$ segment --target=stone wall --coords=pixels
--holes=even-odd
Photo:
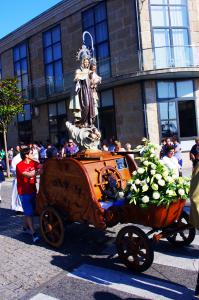
[[[143,110],[142,106],[141,87],[139,82],[134,84],[117,87],[114,89],[115,107],[116,121],[117,138],[123,143],[130,142],[134,146],[140,143],[140,139],[144,136],[144,129]]]

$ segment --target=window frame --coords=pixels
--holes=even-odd
[[[26,40],[16,45],[12,48],[13,52],[13,61],[14,75],[19,82],[20,82],[20,89],[22,93],[23,97],[29,99],[29,92],[24,95],[24,90],[25,92],[28,88],[30,84],[30,76],[29,63],[29,59],[28,52],[29,54],[28,41]],[[25,46],[26,51],[26,55],[21,57],[20,56],[20,50],[23,45]],[[26,72],[24,73],[22,73],[22,63],[25,59],[26,63]],[[29,84],[27,84],[24,89],[23,82],[24,82],[23,77],[25,74],[27,77],[27,83]],[[17,59],[15,59],[15,52],[17,48],[19,52],[19,58]],[[17,74],[17,70],[16,65],[19,64],[20,74],[20,75]]]
[[[154,69],[170,68],[175,67],[182,67],[177,65],[177,62],[174,51],[174,48],[179,46],[174,44],[173,31],[174,30],[185,30],[187,31],[187,35],[188,45],[183,45],[182,48],[185,47],[189,47],[191,44],[190,29],[190,25],[188,9],[188,4],[187,0],[185,0],[185,4],[170,4],[170,0],[166,0],[166,4],[153,4],[152,5],[151,0],[149,0],[148,4],[150,20],[151,36],[152,45],[152,49],[154,60]],[[162,47],[166,49],[167,52],[169,49],[168,57],[170,54],[170,63],[167,63],[167,65],[163,67],[157,68],[156,63],[156,56],[155,49],[159,47],[154,46],[156,45],[155,44],[154,31],[160,29],[167,31],[168,29],[169,35],[169,44],[168,46],[164,46]],[[167,7],[168,7],[168,26],[153,26],[152,23],[152,7],[158,7],[156,6]],[[186,9],[186,16],[187,26],[172,26],[171,23],[171,7],[185,7]],[[189,64],[184,65],[184,67],[188,67],[193,65],[193,59],[192,52],[190,48],[188,48],[189,50]],[[187,55],[186,53],[185,51],[185,55]]]
[[[86,31],[91,32],[88,30],[92,29],[92,32],[93,30],[95,36],[93,38],[94,47],[95,51],[94,55],[99,63],[98,70],[100,69],[100,63],[102,63],[107,60],[108,61],[109,69],[107,75],[99,72],[100,75],[104,77],[111,77],[112,73],[110,58],[111,54],[110,49],[109,27],[108,21],[107,6],[106,1],[101,1],[101,2],[81,12],[82,28],[83,32]],[[106,22],[107,36],[108,37],[104,40],[99,42],[96,41],[96,37],[97,33],[96,34],[97,26],[103,23]],[[96,22],[95,13],[96,8],[101,5],[104,5],[105,13],[105,17],[103,20]],[[88,26],[84,26],[84,14],[90,12],[88,11],[92,12],[93,16],[93,25]],[[107,44],[108,56],[105,58],[101,58],[100,60],[99,53],[99,47],[106,43]]]
[[[56,134],[58,139],[58,143],[60,139],[59,132],[58,124],[60,119],[66,118],[67,121],[67,104],[65,99],[60,99],[59,101],[53,102],[49,102],[48,105],[48,121],[49,135],[51,140],[51,134],[55,133],[51,131],[50,120],[50,119],[55,120],[56,120]],[[65,112],[62,114],[58,114],[58,107],[59,103],[62,103],[60,102],[65,102]],[[50,109],[49,109],[51,104],[54,104],[56,107],[56,115],[50,116]],[[67,131],[66,133],[66,138],[67,136]]]
[[[177,129],[179,139],[184,141],[189,140],[191,140],[197,137],[198,132],[197,113],[196,96],[195,85],[195,81],[191,79],[187,79],[189,80],[156,80],[156,93],[158,117],[159,129],[159,133],[160,139],[161,141],[164,137],[163,135],[162,137],[161,122],[162,121],[166,121],[169,119],[162,119],[161,121],[160,113],[160,105],[158,104],[162,103],[175,102],[176,113],[176,117]],[[184,137],[181,136],[180,129],[179,115],[178,106],[178,102],[182,102],[183,101],[194,101],[195,114],[196,130],[196,136]],[[158,83],[160,82],[171,82],[175,85],[174,86],[175,97],[171,98],[158,98]],[[192,82],[193,90],[193,97],[189,96],[190,97],[177,97],[177,84],[178,82],[182,82],[185,81],[190,81]]]
[[[42,33],[43,56],[44,70],[45,79],[46,85],[45,83],[46,91],[46,95],[50,96],[63,91],[64,87],[63,82],[64,75],[63,68],[63,58],[62,39],[62,33],[60,24],[58,24],[54,26],[47,30]],[[61,76],[62,78],[62,82],[61,87],[56,87],[55,72],[55,65],[57,62],[61,62],[61,66],[62,72]],[[52,66],[53,76],[53,90],[54,91],[50,92],[51,87],[51,83],[49,84],[47,77],[47,67],[51,65]],[[54,54],[53,50],[55,45],[60,45],[61,57],[56,59],[53,58]],[[60,40],[53,42],[53,30],[57,29],[55,28],[59,28]],[[51,50],[52,55],[52,59],[50,62],[46,62],[46,57],[45,52],[47,48],[50,48]],[[51,42],[49,45],[45,46],[45,34],[46,36],[49,32],[51,37]]]

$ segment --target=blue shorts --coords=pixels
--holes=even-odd
[[[26,216],[33,216],[35,211],[35,204],[36,194],[34,193],[32,194],[27,194],[19,195],[21,202],[25,217]]]

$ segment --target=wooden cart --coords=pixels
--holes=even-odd
[[[67,223],[76,222],[92,224],[97,228],[103,230],[107,227],[111,227],[119,223],[129,223],[140,224],[154,228],[146,234],[139,227],[133,226],[127,226],[121,229],[116,239],[116,244],[119,256],[126,265],[130,268],[137,271],[143,271],[150,267],[153,261],[153,248],[149,237],[152,233],[155,240],[165,237],[173,244],[190,244],[195,236],[195,230],[188,223],[188,216],[183,211],[184,201],[175,202],[168,210],[161,208],[162,212],[157,215],[155,223],[154,209],[147,211],[134,206],[125,204],[124,200],[117,200],[117,192],[122,191],[126,186],[127,181],[131,178],[131,172],[136,169],[136,165],[129,154],[118,154],[107,152],[93,152],[76,155],[76,157],[60,159],[55,158],[49,159],[45,162],[40,180],[40,186],[37,198],[37,205],[36,210],[40,217],[40,226],[42,235],[45,241],[52,246],[57,247],[61,246],[64,240],[64,234]],[[178,242],[178,235],[182,236],[182,241]],[[159,234],[153,233],[160,230]]]

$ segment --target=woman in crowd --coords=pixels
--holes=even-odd
[[[190,160],[191,160],[193,164],[193,168],[194,168],[197,162],[197,156],[199,153],[199,138],[198,136],[195,140],[195,146],[194,144],[190,151]]]
[[[165,154],[163,158],[162,157],[162,162],[171,170],[172,170],[174,174],[178,177],[179,175],[179,171],[180,173],[181,168],[176,157],[174,156],[175,152],[174,147],[172,146],[168,146],[165,150]]]

